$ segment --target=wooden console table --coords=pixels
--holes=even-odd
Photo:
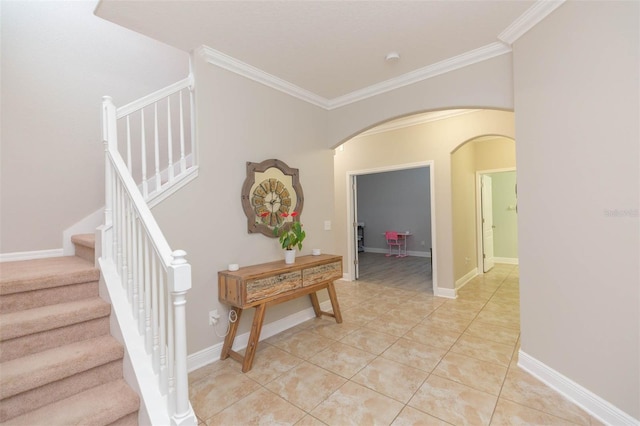
[[[283,260],[241,268],[236,271],[218,271],[219,287],[219,300],[228,305],[236,312],[237,320],[231,323],[222,350],[221,359],[232,358],[242,363],[242,371],[246,372],[251,369],[267,306],[278,304],[309,294],[317,318],[323,315],[334,317],[337,323],[341,323],[342,319],[333,281],[342,277],[342,257],[336,255],[298,256],[294,264],[286,265]],[[248,344],[244,356],[232,349],[241,315],[243,310],[254,307],[255,311]],[[316,292],[326,288],[333,308],[333,313],[322,311],[318,299]]]

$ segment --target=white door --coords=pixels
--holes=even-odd
[[[353,230],[353,242],[352,242],[354,258],[354,277],[356,280],[359,279],[359,253],[358,248],[359,244],[358,237],[358,230],[357,225],[358,221],[357,204],[357,176],[353,174],[351,184],[352,188],[353,212],[352,222]]]
[[[490,176],[486,175],[481,175],[481,201],[483,240],[483,271],[486,272],[493,268],[494,264],[494,240],[493,233],[494,227],[493,223],[492,202],[492,180]]]

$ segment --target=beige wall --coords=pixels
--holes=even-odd
[[[477,217],[476,171],[512,168],[516,167],[515,144],[512,139],[501,137],[484,137],[476,140],[472,140],[457,148],[451,155],[451,180],[453,227],[453,258],[454,278],[457,282],[466,275],[473,272],[475,268],[482,269],[478,264]]]
[[[189,354],[223,341],[208,324],[208,311],[218,309],[224,318],[229,309],[218,302],[217,289],[217,271],[226,269],[230,262],[244,266],[284,258],[277,239],[247,232],[247,221],[241,206],[241,188],[246,176],[246,161],[259,162],[274,157],[299,170],[305,205],[300,219],[308,235],[303,244],[302,254],[310,254],[312,248],[318,248],[327,253],[334,252],[334,231],[323,230],[324,220],[333,220],[333,150],[326,148],[326,111],[247,79],[211,65],[196,57],[194,63],[197,85],[196,93],[200,166],[199,178],[152,210],[172,247],[187,250],[187,260],[192,264],[193,287],[188,296],[187,322]],[[268,309],[265,323],[271,322],[311,306],[308,298],[302,298]],[[250,309],[242,320],[239,333],[247,332],[254,312]],[[223,321],[218,329],[224,332]]]
[[[519,229],[522,351],[634,417],[640,420],[640,224],[638,215],[640,188],[640,68],[640,2],[567,2],[516,42],[514,49],[514,79],[518,166]]]
[[[347,197],[347,177],[348,172],[394,167],[433,160],[435,206],[436,234],[434,254],[437,271],[438,287],[453,290],[455,280],[454,275],[452,219],[451,175],[451,152],[462,143],[479,136],[490,135],[503,135],[513,138],[513,113],[501,111],[484,110],[447,119],[383,133],[379,133],[355,138],[344,144],[344,151],[336,151],[334,166],[335,202],[335,246],[338,253],[348,258]],[[347,261],[345,268],[351,267]]]
[[[62,232],[104,205],[104,154],[101,139],[101,97],[109,94],[119,106],[188,76],[189,59],[186,53],[96,17],[92,14],[97,1],[55,1],[49,2],[3,1],[1,19],[1,100],[2,122],[0,133],[2,151],[0,173],[2,201],[0,205],[0,254],[63,248]]]

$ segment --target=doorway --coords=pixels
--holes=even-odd
[[[363,221],[359,219],[358,210],[358,177],[370,177],[375,174],[383,174],[389,172],[408,171],[414,169],[422,169],[426,172],[424,181],[424,185],[428,192],[428,206],[424,206],[428,211],[428,220],[430,235],[429,240],[421,234],[413,241],[411,247],[416,248],[412,253],[417,256],[419,251],[427,252],[431,255],[433,291],[437,292],[437,277],[435,253],[431,248],[436,246],[435,225],[435,202],[433,160],[419,163],[404,164],[374,169],[348,171],[346,177],[347,193],[347,223],[352,224],[348,228],[349,232],[348,241],[348,254],[347,263],[348,269],[347,278],[351,280],[358,280],[360,273],[359,253],[363,252],[363,246],[371,245],[366,250],[375,253],[386,253],[386,247],[383,243],[384,239],[383,235],[385,228],[389,226],[393,227],[402,226],[401,222],[388,221],[389,225],[380,223],[380,218],[375,219],[375,215],[367,215],[370,221],[367,227],[367,220]],[[385,210],[390,208],[405,209],[412,207],[399,205],[398,206],[386,205]],[[403,231],[411,231],[411,229],[397,229]],[[376,240],[376,244],[366,242]],[[412,254],[411,249],[408,254]]]
[[[517,184],[515,168],[505,168],[501,169],[476,171],[476,194],[478,194],[476,209],[478,253],[478,274],[489,272],[495,263],[512,264],[518,264],[517,213]]]

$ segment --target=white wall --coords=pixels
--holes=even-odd
[[[189,64],[186,53],[110,23],[92,15],[97,1],[53,1],[47,2],[1,1],[1,99],[2,123],[0,133],[2,151],[0,173],[2,201],[0,205],[0,253],[7,253],[62,248],[62,231],[104,205],[104,182],[103,149],[101,141],[101,96],[110,94],[119,106],[187,76]]]
[[[640,193],[640,2],[567,2],[517,41],[514,48],[514,87],[517,137],[522,351],[637,419],[640,415],[640,224],[638,212]]]
[[[364,242],[365,250],[374,249],[385,252],[388,248],[384,235],[384,231],[393,230],[401,232],[409,231],[412,235],[407,240],[407,251],[424,256],[428,255],[431,244],[431,230],[430,175],[428,167],[421,167],[409,169],[367,174],[357,176],[358,214],[358,222],[365,222],[365,235]]]

